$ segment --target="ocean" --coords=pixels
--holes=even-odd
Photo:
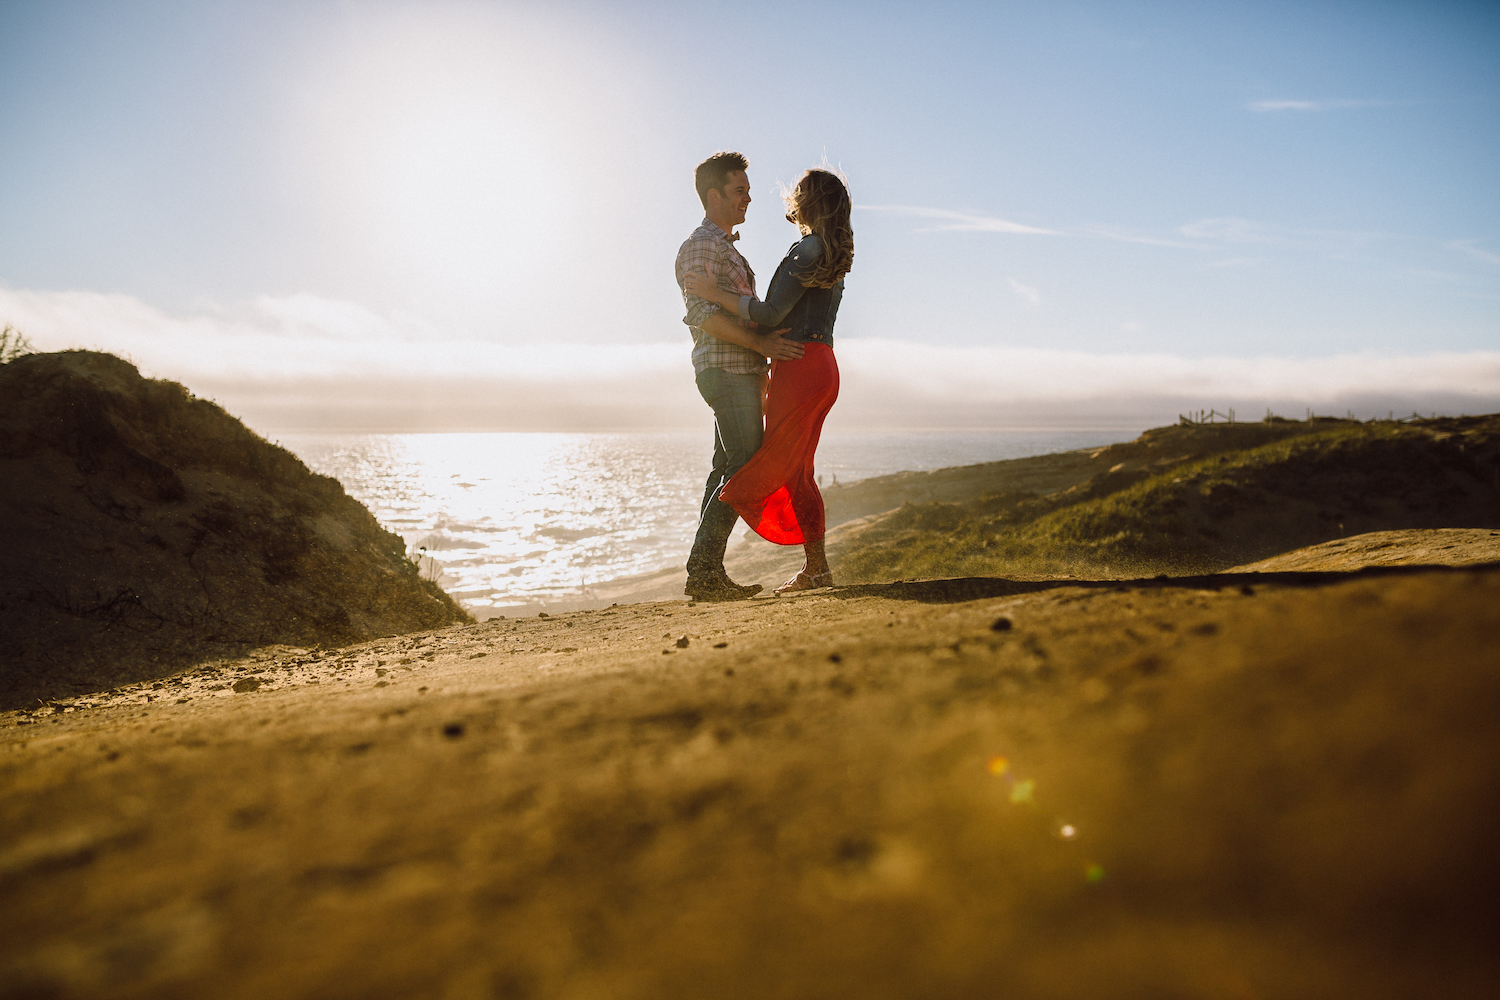
[[[411,555],[453,596],[483,618],[515,606],[543,604],[578,596],[587,586],[683,564],[690,546],[712,451],[711,431],[591,433],[464,433],[369,435],[285,434],[279,441],[315,471],[338,479],[349,494],[366,505],[383,526],[405,538]],[[825,432],[818,453],[818,473],[825,484],[851,482],[899,471],[919,471],[1105,445],[1134,438],[1137,431],[1115,430],[968,430]]]

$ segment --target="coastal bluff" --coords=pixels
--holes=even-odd
[[[1320,417],[1298,422],[1277,417],[1249,423],[1179,424],[1149,429],[1134,440],[1102,447],[934,470],[902,472],[826,488],[827,548],[839,585],[954,577],[1099,580],[1221,572],[1303,549],[1389,533],[1467,530],[1464,547],[1500,528],[1500,414],[1365,421]],[[795,573],[804,558],[800,547],[775,546],[746,530],[725,556],[731,578],[772,588]],[[568,610],[619,603],[676,599],[686,574],[675,568],[603,585]]]
[[[0,997],[115,1000],[675,998],[1133,1000],[1164,998],[1489,997],[1500,978],[1493,901],[1500,890],[1500,763],[1493,722],[1500,709],[1500,525],[1490,522],[1497,418],[1148,431],[1133,456],[1105,449],[1039,462],[903,477],[930,493],[848,523],[835,570],[881,543],[908,560],[990,538],[972,557],[1032,570],[866,582],[733,602],[648,601],[435,627],[328,648],[328,635],[367,627],[364,587],[392,578],[426,601],[396,547],[342,491],[175,385],[145,382],[118,359],[76,354],[30,369],[25,437],[9,402],[1,415],[7,528],[73,533],[6,554],[5,574],[75,582],[23,604],[59,677],[66,636],[101,628],[100,651],[192,630],[145,617],[207,585],[213,612],[262,615],[213,634],[286,627],[327,606],[327,621],[296,624],[324,645],[269,644],[166,671],[166,654],[136,681],[0,711],[0,984]],[[1270,557],[1208,573],[1046,577],[1024,544],[1175,541],[1217,560],[1243,556],[1254,518],[1271,527]],[[76,604],[149,556],[113,620]],[[1285,551],[1300,524],[1324,532],[1315,545]],[[845,498],[884,505],[889,481]],[[212,504],[233,493],[235,520]]]
[[[337,646],[472,620],[406,558],[404,540],[380,527],[372,514],[331,478],[312,473],[291,453],[262,439],[212,401],[196,398],[178,383],[143,378],[132,364],[103,352],[71,351],[23,356],[0,367],[0,703],[7,707],[166,676],[191,664],[268,645]]]

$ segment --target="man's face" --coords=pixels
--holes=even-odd
[[[745,221],[747,209],[751,201],[748,177],[744,171],[733,171],[728,174],[728,181],[722,191],[712,191],[710,197],[718,197],[729,220],[729,229]]]

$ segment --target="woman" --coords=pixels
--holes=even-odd
[[[804,344],[803,358],[772,362],[765,406],[766,428],[762,448],[722,488],[718,498],[731,505],[761,537],[781,545],[803,544],[805,551],[804,568],[775,592],[808,590],[833,585],[824,547],[825,510],[814,476],[814,455],[824,420],[838,395],[839,375],[832,348],[832,331],[853,256],[850,197],[842,180],[831,171],[808,169],[786,198],[787,218],[804,234],[778,266],[764,301],[723,291],[703,275],[689,273],[685,289],[767,329],[790,328],[783,337]]]

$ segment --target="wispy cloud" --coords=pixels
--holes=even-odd
[[[1275,99],[1248,102],[1245,107],[1252,112],[1267,113],[1286,111],[1311,112],[1318,112],[1350,108],[1395,106],[1408,103],[1388,100],[1353,99],[1318,100],[1298,99]]]
[[[1026,304],[1029,309],[1039,308],[1041,296],[1037,288],[1023,284],[1013,277],[1006,277],[1011,288]]]
[[[1445,244],[1450,248],[1461,252],[1469,256],[1490,264],[1500,264],[1500,255],[1478,245],[1479,241],[1471,239],[1453,241]]]
[[[858,210],[886,212],[939,220],[938,224],[927,227],[922,231],[956,231],[989,232],[1036,235],[1058,235],[1056,231],[1027,225],[987,215],[930,207],[898,205],[856,205]]]
[[[1478,276],[1442,275],[1412,270],[1416,262],[1437,252],[1456,268],[1455,252],[1484,265],[1500,265],[1500,254],[1481,239],[1444,240],[1379,231],[1311,228],[1234,216],[1206,217],[1187,221],[1171,230],[1144,231],[1106,224],[1084,224],[1054,228],[1035,226],[974,212],[910,205],[859,205],[860,210],[898,215],[933,223],[916,229],[920,232],[988,232],[1004,234],[1043,235],[1190,251],[1203,256],[1203,266],[1217,269],[1244,268],[1308,258],[1402,268],[1419,280],[1472,281]],[[1041,302],[1037,291],[1010,278],[1011,288],[1032,309]],[[1269,103],[1349,106],[1393,102],[1262,102]]]
[[[1218,244],[1254,244],[1278,242],[1285,235],[1271,227],[1239,217],[1219,217],[1194,220],[1179,227],[1177,232],[1192,239]]]
[[[1103,226],[1087,226],[1081,232],[1087,236],[1119,242],[1187,249],[1203,249],[1200,244],[1180,240],[1130,232],[1115,227]]]
[[[1199,248],[1229,245],[1262,245],[1275,244],[1322,248],[1326,250],[1358,248],[1378,241],[1393,239],[1390,234],[1366,231],[1318,229],[1263,223],[1239,217],[1213,217],[1194,220],[1178,227],[1178,232],[1189,239],[1200,241]]]

